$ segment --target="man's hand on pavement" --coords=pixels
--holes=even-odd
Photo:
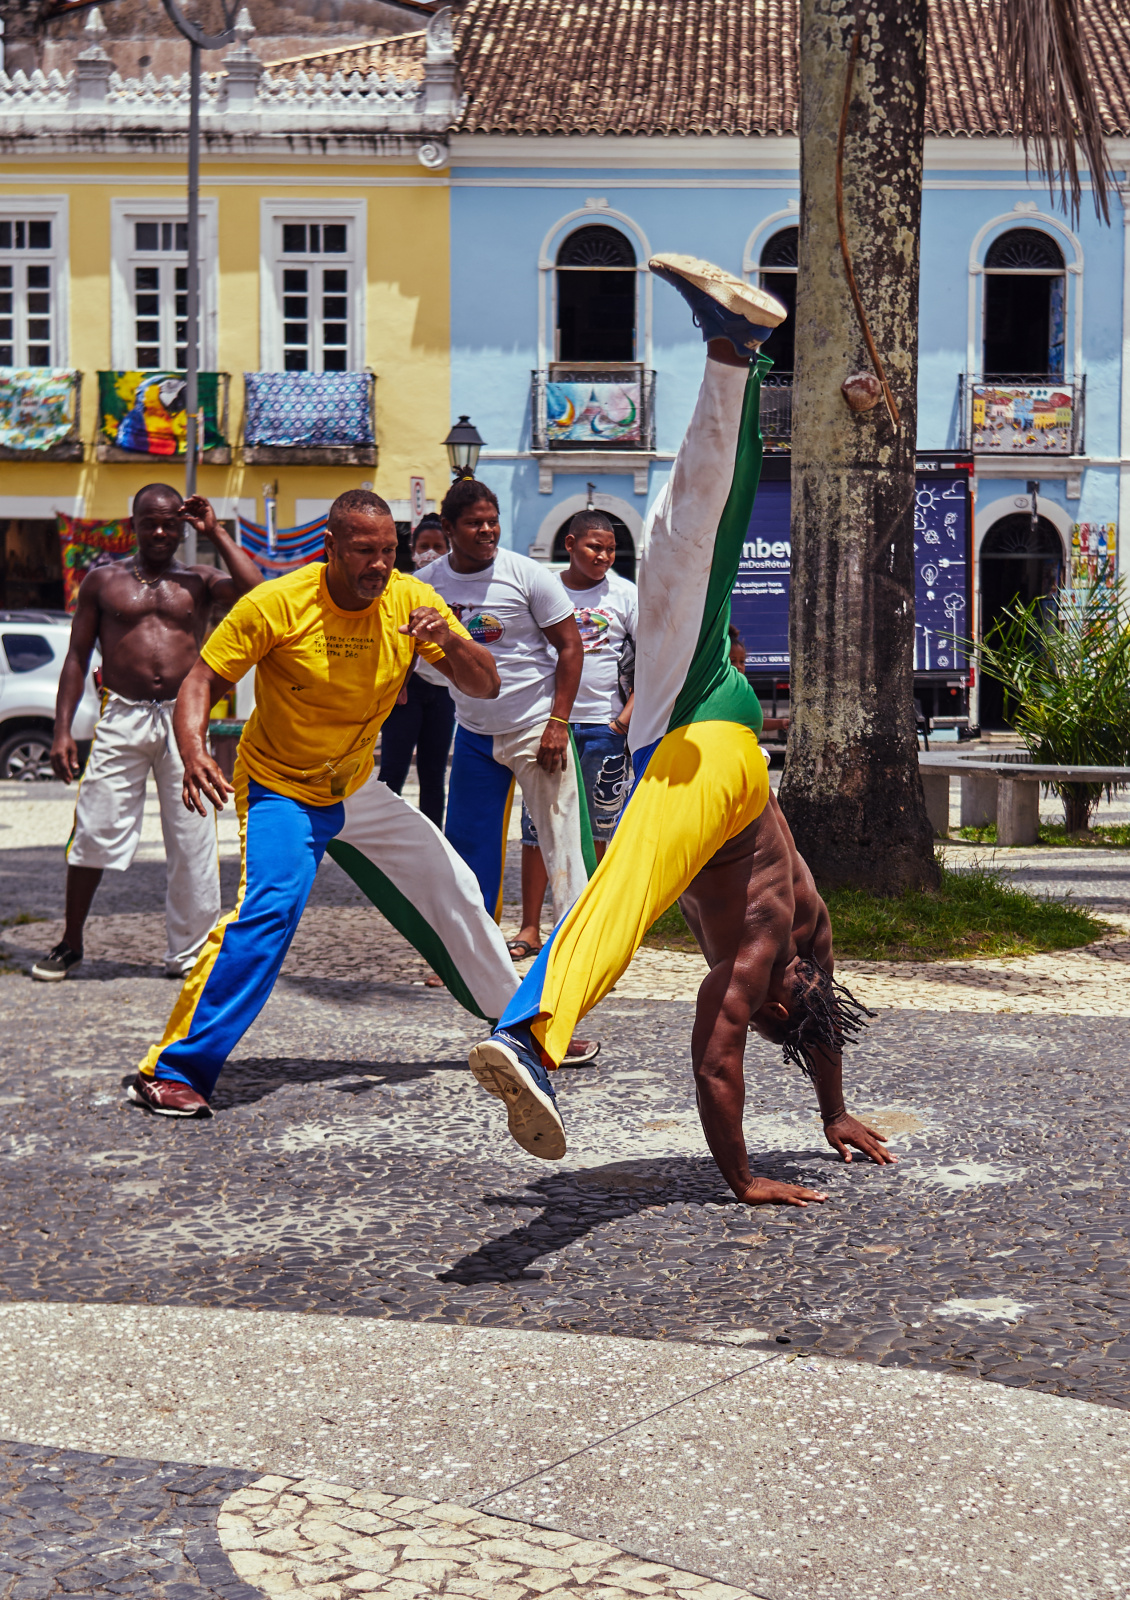
[[[899,1158],[884,1148],[886,1140],[883,1134],[863,1124],[846,1112],[841,1113],[824,1125],[825,1136],[846,1162],[851,1162],[853,1157],[847,1146],[852,1145],[877,1164],[895,1164]]]
[[[50,753],[50,762],[56,777],[69,784],[79,774],[79,761],[76,743],[71,733],[55,735]]]
[[[452,636],[448,625],[437,609],[429,606],[413,608],[406,624],[399,629],[399,633],[411,635],[421,642],[437,645],[446,651],[450,644]]]
[[[224,809],[226,797],[234,792],[232,785],[228,782],[219,766],[203,749],[186,760],[182,793],[185,808],[206,816],[208,812],[203,799],[208,800],[217,811]]]

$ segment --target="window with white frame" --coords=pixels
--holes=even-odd
[[[50,217],[4,215],[0,211],[0,367],[49,367],[57,364],[59,347],[59,296],[56,222]]]
[[[184,208],[174,200],[143,200],[130,197],[111,200],[111,365],[118,369],[184,371],[187,354],[187,223]],[[218,298],[217,201],[207,195],[200,200],[200,368],[213,371],[216,358],[216,318]]]
[[[187,220],[171,217],[130,221],[130,246],[127,265],[131,318],[131,363],[141,370],[160,369],[183,370],[186,363],[187,307]]]
[[[361,365],[360,293],[362,281],[357,238],[358,224],[356,217],[321,217],[277,216],[273,219],[274,243],[273,277],[278,335],[269,365],[288,371],[341,371],[355,369]]]

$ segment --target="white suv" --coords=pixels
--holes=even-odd
[[[69,645],[71,616],[63,612],[28,610],[0,611],[0,779],[33,781],[53,778],[49,755],[52,742],[58,680]],[[96,651],[90,673],[72,723],[73,736],[80,747],[80,758],[85,758],[99,713],[99,700],[95,680]]]

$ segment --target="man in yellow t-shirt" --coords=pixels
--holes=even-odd
[[[333,502],[326,539],[327,564],[313,563],[258,587],[239,600],[208,641],[178,693],[172,728],[185,766],[184,804],[202,814],[233,793],[240,822],[242,869],[237,907],[213,929],[175,1005],[163,1038],[146,1053],[128,1098],[166,1116],[209,1115],[208,1099],[228,1056],[268,1000],[313,884],[318,864],[327,850],[378,908],[416,947],[468,1011],[497,1020],[518,985],[502,934],[486,910],[474,875],[431,821],[377,779],[373,762],[376,737],[419,653],[466,695],[489,700],[500,692],[495,662],[427,583],[395,570],[396,532],[388,504],[368,491],[350,490]],[[240,741],[232,787],[206,751],[209,709],[254,666],[256,706]]]

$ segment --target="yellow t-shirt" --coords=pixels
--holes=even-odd
[[[324,563],[314,562],[261,585],[240,598],[207,641],[201,653],[206,664],[229,681],[237,681],[254,666],[256,705],[238,748],[249,776],[273,791],[312,805],[334,804],[356,791],[372,773],[375,737],[397,698],[416,651],[429,661],[443,660],[444,651],[398,631],[416,606],[433,606],[459,637],[471,637],[436,591],[416,577],[393,570],[383,595],[363,611],[343,611],[329,597]]]

